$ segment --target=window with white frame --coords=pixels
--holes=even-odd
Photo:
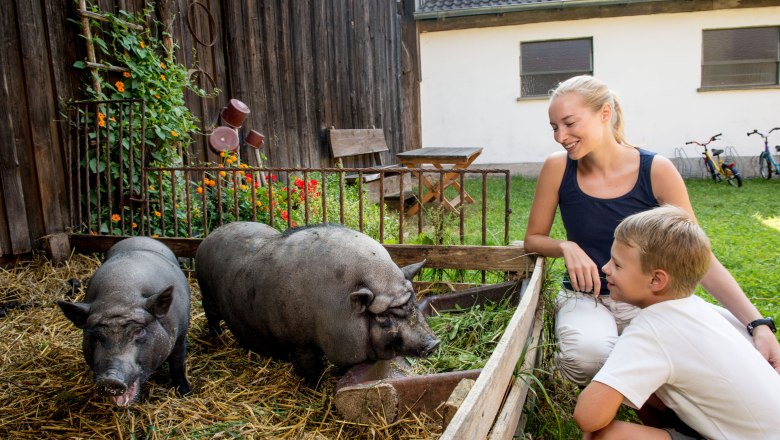
[[[547,97],[550,90],[556,87],[558,83],[574,76],[593,73],[592,38],[575,39],[531,42],[522,42],[520,46],[520,81],[521,97]]]
[[[780,26],[730,29],[703,30],[703,41],[701,88],[746,88],[760,86],[778,85],[780,80],[778,68],[780,61]]]

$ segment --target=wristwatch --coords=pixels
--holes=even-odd
[[[753,336],[753,330],[757,327],[763,325],[767,325],[774,334],[777,330],[773,319],[771,317],[765,318],[757,319],[751,322],[747,325],[747,329],[750,335]]]

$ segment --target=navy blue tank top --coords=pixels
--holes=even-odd
[[[615,228],[627,216],[659,206],[652,190],[650,170],[655,153],[638,148],[640,155],[640,167],[637,181],[632,189],[623,196],[610,199],[601,199],[589,196],[580,189],[577,180],[577,162],[568,158],[564,175],[559,190],[559,204],[562,220],[567,233],[567,239],[578,244],[595,263],[602,278],[601,294],[609,294],[601,267],[609,261]],[[571,288],[566,278],[565,283],[567,288]]]

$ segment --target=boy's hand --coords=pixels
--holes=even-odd
[[[766,326],[758,326],[753,331],[753,340],[756,348],[761,354],[780,375],[780,347],[774,333]]]

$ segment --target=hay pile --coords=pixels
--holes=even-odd
[[[81,300],[85,291],[70,287],[69,279],[80,279],[85,289],[87,280],[100,264],[98,257],[74,255],[61,267],[53,267],[45,257],[38,256],[11,269],[0,269],[0,438],[8,438],[207,439],[240,438],[309,439],[313,440],[370,438],[385,439],[425,439],[438,437],[442,429],[438,421],[418,418],[410,413],[392,424],[359,425],[341,420],[332,403],[333,388],[339,377],[331,370],[326,371],[317,390],[310,389],[293,373],[291,364],[262,357],[239,347],[229,331],[217,339],[206,337],[206,324],[197,284],[191,274],[192,302],[187,367],[194,395],[181,398],[170,388],[167,371],[157,372],[144,386],[139,401],[127,409],[117,408],[94,392],[90,371],[81,353],[81,331],[65,318],[55,303],[59,299]]]

